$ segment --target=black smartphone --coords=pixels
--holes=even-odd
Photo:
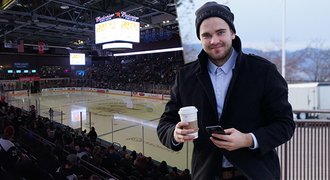
[[[216,126],[208,126],[206,127],[206,131],[211,135],[213,133],[222,134],[226,134],[223,128],[219,125],[214,125]]]

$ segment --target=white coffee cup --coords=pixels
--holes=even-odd
[[[198,128],[197,115],[198,110],[197,109],[195,106],[187,106],[180,108],[180,109],[178,113],[182,122],[188,122],[189,124],[190,125],[186,128],[192,129],[196,129]],[[195,132],[190,134],[191,135],[193,135],[195,140],[197,137],[198,139],[198,132]]]

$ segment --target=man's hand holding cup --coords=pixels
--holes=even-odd
[[[197,112],[197,108],[193,106],[189,106],[181,108],[180,109],[178,113],[179,113],[181,121],[178,123],[176,125],[174,133],[174,138],[176,142],[180,143],[189,141],[193,141],[194,139],[198,138],[198,131]]]

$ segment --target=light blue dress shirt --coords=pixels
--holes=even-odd
[[[220,67],[216,65],[209,59],[208,62],[208,72],[210,76],[215,94],[217,107],[218,117],[219,121],[222,114],[224,103],[224,102],[227,92],[233,73],[233,68],[234,70],[236,60],[238,55],[237,51],[233,49],[231,54],[228,60],[221,66]],[[225,156],[223,158],[222,167],[232,167],[233,165],[227,160]],[[259,146],[255,137],[251,132],[252,137],[254,142],[254,146],[249,148],[251,149],[255,149]]]

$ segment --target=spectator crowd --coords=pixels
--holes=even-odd
[[[4,71],[1,72],[0,79],[7,80],[14,80],[22,77],[33,76],[37,76],[41,78],[70,78],[70,84],[64,84],[63,82],[54,84],[51,86],[77,86],[90,87],[119,90],[140,91],[145,91],[150,92],[155,91],[155,88],[159,90],[163,89],[168,90],[174,81],[176,71],[183,65],[183,59],[182,52],[166,52],[168,53],[139,55],[129,56],[124,56],[112,57],[106,60],[101,61],[97,60],[93,61],[91,66],[71,66],[66,67],[56,66],[43,66],[37,69],[37,72],[33,74],[27,74],[23,73],[19,74],[14,73],[9,74]],[[0,83],[0,87],[6,89],[12,89],[15,83]],[[152,88],[145,88],[151,84]],[[44,84],[49,86],[51,84],[45,83]]]

